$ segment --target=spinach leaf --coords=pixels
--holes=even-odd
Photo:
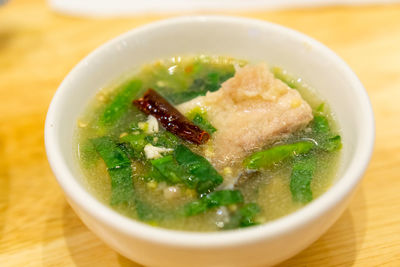
[[[117,145],[121,150],[122,151],[127,155],[130,160],[135,160],[137,158],[137,154],[130,144],[125,142],[121,142],[123,143],[117,143]]]
[[[119,168],[123,166],[130,165],[130,161],[126,154],[122,151],[110,137],[105,136],[103,137],[102,137],[91,139],[92,144],[93,144],[96,151],[97,151],[104,161],[108,169],[117,168]]]
[[[193,121],[193,123],[200,127],[202,129],[206,131],[211,134],[217,131],[217,130],[209,121],[204,118],[201,114],[197,113],[194,117],[192,121]]]
[[[180,143],[180,139],[176,136],[168,131],[164,131],[166,130],[153,134],[152,136],[147,136],[146,140],[150,143],[155,146],[169,148],[175,149],[178,144]]]
[[[126,142],[130,144],[134,152],[134,155],[135,159],[143,159],[145,158],[144,153],[144,148],[147,143],[146,140],[146,136],[148,136],[144,133],[141,132],[137,134],[130,134],[125,136],[121,138],[120,137],[121,141]]]
[[[255,217],[261,210],[257,203],[248,203],[239,209],[239,212],[241,216],[240,225],[240,227],[246,227],[256,225],[259,223],[255,222]]]
[[[146,169],[145,173],[144,178],[147,182],[150,181],[155,180],[153,181],[161,182],[166,181],[166,178],[161,174],[159,170],[150,163],[145,163],[145,169]]]
[[[177,105],[186,102],[199,96],[202,96],[206,94],[206,92],[188,91],[181,91],[183,92],[179,92],[168,95],[166,95],[166,97],[172,104]]]
[[[104,111],[101,115],[99,119],[99,126],[112,126],[121,118],[131,105],[131,102],[140,89],[141,89],[142,85],[141,81],[137,80],[132,80],[126,84],[122,85],[122,87],[117,95],[113,99],[106,107]]]
[[[254,203],[248,203],[244,205],[231,215],[229,222],[225,224],[224,229],[234,229],[240,227],[247,227],[259,224],[255,221],[255,217],[261,210],[258,204]]]
[[[183,145],[175,146],[174,155],[168,155],[158,159],[150,160],[151,163],[165,179],[169,183],[173,184],[180,183],[184,184],[188,187],[195,190],[199,193],[206,193],[212,191],[217,186],[222,183],[223,179],[221,175],[217,172],[207,160],[201,156],[192,152],[192,151]]]
[[[184,91],[171,94],[166,96],[167,100],[168,99],[175,105],[188,101],[198,96],[204,96],[208,91],[213,92],[218,90],[221,86],[221,84],[234,75],[234,71],[232,67],[232,70],[226,71],[217,71],[219,70],[212,71],[193,80],[192,84],[190,85],[188,89]]]
[[[295,162],[293,166],[291,175],[290,180],[290,190],[294,201],[304,203],[310,202],[313,198],[311,188],[311,183],[312,179],[316,166],[316,158],[311,155],[307,155],[309,156],[298,157]]]
[[[303,141],[295,143],[276,146],[266,150],[261,151],[254,153],[245,159],[243,163],[247,169],[252,169],[257,170],[262,168],[266,168],[278,163],[288,158],[296,156],[296,155],[308,153],[314,146],[314,144],[310,142],[306,141]]]
[[[96,150],[103,159],[107,167],[107,170],[110,176],[111,182],[111,205],[116,205],[121,203],[125,203],[130,204],[134,199],[134,189],[132,177],[132,170],[128,156],[124,152],[111,138],[107,137],[99,137],[99,138],[90,139]]]
[[[186,171],[192,175],[192,180],[194,187],[198,193],[207,193],[213,191],[217,186],[223,182],[223,178],[214,168],[207,159],[197,154],[192,152],[190,149],[183,145],[178,145],[174,151],[174,156],[176,160]]]
[[[341,141],[341,137],[340,135],[336,135],[334,136],[327,136],[326,138],[318,140],[318,147],[322,150],[328,152],[330,152],[341,149],[342,145]]]
[[[191,216],[199,214],[205,212],[208,208],[206,201],[196,200],[185,205],[184,208],[184,215],[187,216]]]
[[[238,190],[219,190],[208,194],[201,199],[207,203],[207,207],[210,208],[229,205],[233,204],[242,203],[243,201],[243,197],[242,193]]]
[[[221,190],[219,191],[215,191],[206,195],[199,200],[194,201],[189,203],[184,206],[184,212],[185,216],[191,216],[199,214],[207,210],[212,208],[234,204],[243,203],[243,196],[239,190]]]
[[[151,163],[165,179],[170,184],[182,183],[186,185],[190,188],[194,188],[193,177],[181,166],[176,161],[172,155],[168,155],[161,158],[152,160],[150,161]]]
[[[124,166],[117,168],[107,169],[111,179],[111,205],[116,205],[121,203],[125,203],[129,204],[134,201],[134,188],[132,180],[133,176],[131,166]]]
[[[315,115],[311,127],[313,131],[314,132],[318,134],[326,134],[330,132],[330,127],[327,118],[321,115]]]
[[[315,139],[318,145],[317,144],[317,149],[319,149],[323,151],[330,152],[337,150],[339,150],[342,146],[341,139],[340,135],[333,134],[329,125],[328,119],[324,116],[320,114],[316,114],[315,116],[314,114],[314,119],[311,124],[312,131],[316,135]]]

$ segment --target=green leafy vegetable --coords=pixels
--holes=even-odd
[[[199,200],[194,201],[189,203],[185,205],[184,210],[185,216],[191,216],[199,214],[209,209],[221,206],[225,206],[234,204],[243,203],[243,196],[239,190],[222,190],[218,191],[215,191],[206,195]]]
[[[126,154],[119,148],[113,140],[109,137],[103,136],[105,137],[102,137],[91,139],[92,144],[93,144],[95,149],[100,155],[104,161],[108,169],[119,168],[123,166],[130,165],[130,161]]]
[[[121,142],[123,143],[118,143],[117,145],[129,158],[129,159],[133,160],[137,158],[137,154],[130,144],[125,142]]]
[[[184,215],[187,216],[191,216],[199,214],[205,212],[208,208],[206,201],[196,200],[185,205],[184,208]]]
[[[111,138],[107,137],[99,137],[91,140],[96,150],[103,159],[107,167],[107,169],[111,179],[111,205],[114,205],[122,203],[131,203],[134,199],[134,188],[132,178],[132,169],[130,165],[130,161],[128,157],[125,153]]]
[[[311,127],[313,131],[314,132],[318,134],[326,134],[330,132],[330,127],[327,118],[321,115],[315,115]]]
[[[144,177],[146,181],[150,181],[153,180],[159,182],[166,181],[166,178],[160,173],[156,167],[155,167],[150,163],[145,163],[145,167],[146,171]]]
[[[310,202],[313,198],[311,188],[311,183],[312,179],[316,166],[316,158],[313,156],[306,156],[302,157],[298,157],[293,166],[293,167],[290,179],[290,190],[294,201],[304,203]]]
[[[136,134],[130,134],[122,137],[121,140],[121,141],[126,142],[130,144],[134,152],[134,157],[137,159],[144,159],[144,148],[147,144],[146,139],[147,134],[140,132]]]
[[[172,104],[177,105],[186,102],[199,96],[201,96],[205,95],[206,92],[187,91],[181,91],[183,92],[179,92],[168,95],[166,97]]]
[[[215,187],[216,187],[223,182],[223,178],[205,158],[197,154],[192,152],[190,149],[183,145],[178,145],[174,151],[174,155],[177,162],[182,166],[193,176],[192,181],[197,192],[202,193],[207,193],[213,191]]]
[[[141,88],[142,84],[140,80],[133,80],[128,83],[123,85],[119,92],[114,98],[106,107],[102,115],[100,116],[99,123],[102,126],[109,126],[113,125],[121,118],[131,105],[133,99]]]
[[[226,71],[220,71],[216,70],[208,73],[201,77],[194,79],[192,83],[187,90],[180,92],[174,93],[166,96],[167,100],[168,99],[175,105],[188,101],[198,96],[204,96],[208,91],[213,92],[218,90],[221,86],[221,84],[234,75],[234,71],[232,66],[232,70]]]
[[[125,203],[129,204],[134,201],[134,188],[132,180],[132,169],[130,165],[117,168],[108,169],[109,174],[111,179],[111,205],[116,205],[121,203]]]
[[[233,204],[242,203],[243,201],[243,196],[239,190],[220,190],[208,194],[204,197],[202,199],[207,202],[207,207],[210,208],[229,205]]]
[[[161,158],[152,160],[150,161],[152,165],[153,166],[154,166],[165,179],[168,183],[174,184],[178,183],[182,183],[186,185],[190,188],[194,188],[193,177],[183,168],[176,161],[172,155],[168,155]]]
[[[185,115],[189,120],[193,120],[196,115],[199,114],[202,116],[206,116],[207,114],[207,112],[205,110],[198,106],[197,106],[191,110],[186,114]]]
[[[259,224],[255,221],[255,217],[261,210],[257,203],[248,203],[242,206],[242,207],[232,214],[227,224],[225,224],[224,229],[234,229],[240,227],[247,227]]]
[[[286,159],[300,154],[304,154],[309,152],[314,146],[314,144],[310,142],[306,141],[302,141],[296,143],[281,145],[276,146],[266,150],[261,151],[254,153],[245,159],[243,163],[246,168],[255,170],[269,167]]]
[[[209,133],[213,133],[218,130],[207,120],[207,112],[199,107],[197,106],[186,114],[186,117],[191,120],[194,121],[192,122],[201,128],[201,129],[205,130]]]
[[[194,153],[189,149],[183,145],[175,146],[174,155],[168,155],[158,159],[151,160],[151,163],[165,179],[165,181],[173,184],[182,183],[188,187],[195,190],[199,193],[206,193],[212,191],[217,186],[222,183],[223,179],[222,177],[212,166],[206,159],[199,155]]]
[[[239,210],[240,216],[241,214],[240,227],[245,227],[252,226],[257,224],[259,223],[255,222],[255,217],[261,210],[257,203],[249,203],[247,204],[246,204],[241,208]]]
[[[340,135],[334,135],[336,136],[329,137],[319,140],[318,145],[318,147],[324,151],[329,152],[330,152],[341,149],[342,146],[341,139]]]
[[[202,129],[206,131],[211,134],[215,132],[217,130],[209,121],[204,118],[201,114],[197,113],[194,117],[192,121],[193,121],[193,123],[200,127]]]
[[[169,148],[175,149],[176,146],[180,143],[180,139],[176,136],[168,131],[161,131],[145,138],[150,143],[155,146]]]
[[[339,150],[342,146],[341,139],[340,135],[337,135],[333,134],[329,125],[328,119],[324,116],[319,114],[315,115],[314,114],[314,119],[311,124],[312,131],[316,134],[316,135],[315,139],[318,144],[317,148],[327,152],[331,152],[337,150]]]

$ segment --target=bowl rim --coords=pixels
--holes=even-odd
[[[189,16],[177,17],[159,21],[135,28],[109,41],[97,48],[77,64],[64,79],[57,90],[49,106],[45,124],[45,146],[48,160],[58,182],[67,196],[95,219],[101,221],[108,226],[128,235],[155,243],[179,247],[195,247],[199,248],[226,247],[247,244],[266,239],[272,239],[300,228],[312,221],[326,211],[331,209],[349,194],[360,181],[369,162],[373,151],[375,135],[375,123],[371,104],[366,91],[356,75],[344,61],[330,49],[314,39],[304,34],[277,24],[261,20],[240,17],[213,15],[209,16]],[[140,32],[150,32],[166,26],[171,26],[189,22],[202,23],[239,23],[264,28],[310,43],[316,49],[327,57],[345,73],[350,82],[349,87],[358,95],[361,106],[357,107],[363,111],[361,124],[363,128],[363,135],[359,137],[359,141],[355,149],[354,156],[341,177],[322,195],[304,207],[284,217],[253,227],[220,232],[194,232],[173,230],[151,226],[139,221],[125,217],[104,204],[86,190],[74,177],[67,165],[62,155],[55,125],[60,106],[67,91],[73,89],[67,84],[86,64],[108,50],[113,46],[127,38]]]

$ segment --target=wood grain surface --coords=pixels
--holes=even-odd
[[[130,29],[168,16],[148,15],[132,18],[106,19],[86,19],[69,17],[53,13],[43,0],[12,0],[0,9],[0,266],[139,266],[110,249],[85,227],[68,205],[48,165],[44,148],[43,131],[46,112],[52,97],[63,78],[74,65],[92,50],[106,41]],[[233,14],[271,21],[296,29],[321,41],[340,55],[352,67],[366,87],[374,108],[377,131],[374,155],[360,187],[349,207],[331,229],[311,246],[293,258],[281,264],[281,266],[400,266],[400,58],[400,5],[344,8],[338,7]]]

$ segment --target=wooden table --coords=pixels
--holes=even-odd
[[[46,111],[53,95],[62,79],[75,64],[92,50],[106,41],[130,29],[168,16],[145,16],[121,19],[88,19],[68,17],[53,13],[42,0],[12,0],[0,9],[0,208],[0,266],[138,266],[110,249],[85,227],[68,205],[48,165],[44,149],[43,130]],[[362,80],[371,98],[376,118],[377,134],[375,152],[362,184],[349,207],[331,229],[310,247],[281,266],[400,266],[400,53],[400,6],[372,6],[351,8],[339,7],[235,14],[275,22],[301,31],[323,42],[344,58]]]

